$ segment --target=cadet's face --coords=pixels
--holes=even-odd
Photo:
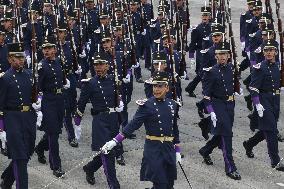
[[[116,14],[117,18],[121,18],[122,16],[122,12],[120,11],[116,11]]]
[[[4,22],[4,26],[5,30],[9,30],[8,31],[12,30],[12,25],[13,27],[12,22],[11,20],[7,20]]]
[[[43,10],[45,13],[51,13],[52,11],[52,6],[49,4],[45,4]]]
[[[153,64],[154,66],[155,71],[165,71],[165,70],[167,66],[167,64],[166,63],[162,63],[160,64]]]
[[[23,3],[23,0],[17,0],[17,2],[16,2],[18,7],[21,7]]]
[[[203,23],[208,23],[211,18],[212,17],[208,14],[202,14],[201,18]]]
[[[5,35],[1,34],[0,35],[0,44],[4,44],[5,39]]]
[[[59,36],[58,36],[60,41],[65,40],[67,34],[66,31],[60,31],[58,32]]]
[[[94,7],[94,2],[86,2],[85,5],[87,9],[93,9]]]
[[[178,7],[182,7],[184,2],[182,1],[184,0],[176,0],[177,5]]]
[[[57,51],[55,47],[46,47],[44,48],[43,49],[43,53],[45,58],[51,60],[55,59],[55,56]]]
[[[76,22],[75,19],[71,18],[68,19],[68,25],[70,29],[71,27],[71,30]]]
[[[212,38],[213,43],[219,43],[222,39],[222,35],[213,35]]]
[[[227,64],[227,62],[229,58],[229,53],[217,53],[215,56],[217,60],[218,64],[223,64],[221,65]]]
[[[249,5],[248,3],[248,8],[249,10],[253,10],[253,4],[251,2]]]
[[[94,64],[94,68],[97,76],[98,75],[100,77],[102,77],[106,75],[109,68],[109,65],[105,63],[100,63],[98,64]]]
[[[253,10],[253,15],[257,17],[259,17],[262,13],[262,9],[260,8],[256,9]]]
[[[119,29],[115,31],[114,32],[115,36],[121,37],[122,35],[122,31],[123,30]]]
[[[8,60],[12,67],[17,70],[23,69],[24,65],[24,60],[25,60],[24,56],[20,57],[10,56]]]
[[[156,99],[165,99],[166,95],[169,90],[169,89],[168,85],[164,83],[159,83],[161,84],[154,84],[153,87],[153,94]]]
[[[105,40],[107,41],[102,41],[103,47],[104,49],[108,51],[111,47],[111,40]]]
[[[130,7],[131,12],[136,12],[138,7],[137,4],[131,4]]]
[[[100,24],[106,26],[108,23],[108,18],[104,18],[100,19]]]
[[[273,62],[275,62],[275,57],[277,53],[275,49],[273,48],[269,48],[271,49],[267,49],[263,50],[264,55],[266,60]]]

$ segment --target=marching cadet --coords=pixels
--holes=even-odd
[[[0,74],[6,72],[10,67],[10,65],[8,61],[8,48],[6,44],[5,43],[5,35],[6,37],[5,31],[3,27],[4,26],[0,26],[0,60],[1,58],[0,67]],[[2,142],[0,138],[0,144],[1,152],[3,155],[7,155],[7,149],[4,141],[3,140],[3,145],[2,147]]]
[[[55,16],[53,13],[54,9],[53,5],[50,0],[44,0],[43,7],[43,18],[44,32],[47,32],[48,30],[48,35],[52,35],[55,29],[55,25],[56,21]]]
[[[133,28],[133,33],[136,44],[135,46],[136,48],[136,55],[137,63],[139,64],[139,59],[142,55],[142,35],[146,34],[147,31],[145,31],[141,32],[141,15],[139,11],[138,10],[138,0],[130,0],[130,4],[131,18],[132,22],[131,24]],[[141,68],[140,65],[139,65],[134,69],[134,73],[136,81],[136,82],[140,83],[144,83],[143,79],[142,78]]]
[[[118,112],[121,112],[123,109],[123,103],[119,97],[118,93],[120,92],[116,82],[114,76],[108,74],[108,70],[110,65],[107,59],[107,55],[103,51],[99,51],[95,53],[94,60],[94,64],[96,75],[93,77],[82,81],[82,88],[78,104],[77,112],[74,118],[75,125],[80,127],[81,120],[87,103],[90,101],[92,105],[91,113],[93,117],[92,128],[92,143],[91,145],[92,151],[100,151],[100,149],[106,142],[110,140],[117,135],[119,131],[118,116]],[[112,152],[108,154],[101,154],[97,153],[93,160],[86,164],[83,169],[86,174],[86,179],[89,184],[94,185],[95,181],[94,173],[102,166],[106,175],[109,188],[118,189],[121,187],[116,177],[115,162],[115,152]]]
[[[37,153],[39,162],[44,164],[46,163],[46,159],[44,155],[44,151],[49,151],[49,159],[50,167],[56,177],[60,177],[64,175],[64,172],[61,167],[61,160],[59,154],[59,135],[63,126],[64,110],[64,102],[63,89],[67,89],[70,88],[70,81],[65,78],[65,74],[63,72],[62,63],[65,60],[62,60],[63,56],[61,56],[61,61],[57,56],[56,40],[54,36],[46,36],[44,42],[42,46],[43,49],[44,59],[40,61],[38,66],[39,78],[39,91],[43,93],[42,100],[42,105],[41,109],[43,116],[42,125],[45,133],[43,137],[36,147],[35,152]]]
[[[211,152],[212,153],[213,149],[219,146],[222,149],[224,158],[226,175],[231,178],[236,180],[240,180],[242,178],[238,172],[233,159],[232,152],[232,137],[233,133],[232,130],[234,118],[234,109],[235,105],[234,96],[234,72],[233,65],[228,62],[230,49],[230,44],[226,42],[222,42],[217,45],[215,51],[217,64],[210,68],[206,69],[203,77],[202,84],[203,91],[204,97],[204,101],[208,114],[209,112],[211,117],[212,123],[212,133],[214,136],[199,151],[204,160],[205,164],[212,165],[213,163],[210,157]]]
[[[1,25],[3,25],[5,30],[6,35],[5,42],[6,44],[15,42],[17,42],[13,40],[15,36],[15,34],[13,32],[13,15],[12,10],[7,10],[5,13],[4,17],[1,21]]]
[[[7,138],[8,156],[12,160],[8,167],[4,171],[1,176],[2,180],[0,188],[5,189],[11,188],[15,180],[16,182],[16,189],[28,189],[28,180],[27,165],[30,158],[34,151],[36,136],[36,115],[35,110],[40,109],[40,104],[37,105],[32,102],[32,75],[29,71],[24,69],[24,51],[22,43],[14,43],[8,45],[8,49],[9,53],[8,58],[11,68],[4,73],[0,73],[0,138]]]
[[[168,82],[169,80],[167,72],[155,72],[153,79],[153,97],[146,100],[141,100],[135,101],[139,106],[131,122],[118,135],[108,142],[101,148],[104,153],[112,153],[112,149],[120,142],[121,142],[136,130],[140,128],[144,123],[146,132],[146,136],[140,174],[140,181],[151,181],[153,184],[153,188],[158,189],[166,189],[173,188],[174,182],[177,178],[177,173],[176,164],[181,162],[181,157],[180,153],[181,151],[179,137],[179,132],[177,122],[177,108],[178,106],[176,102],[165,97],[169,90]]]
[[[20,17],[15,19],[17,19],[21,22],[17,24],[23,24],[28,22],[28,10],[26,6],[25,8],[24,0],[16,0],[16,9],[18,12],[18,17]]]
[[[42,48],[42,44],[44,40],[44,34],[42,22],[38,19],[38,15],[39,11],[34,7],[32,7],[30,11],[29,9],[30,20],[26,23],[26,25],[23,29],[24,36],[23,37],[24,47],[25,51],[25,55],[27,63],[28,64],[27,67],[30,68],[31,64],[31,58],[32,53],[36,53],[37,55],[37,59],[40,60],[43,58]],[[32,52],[32,44],[33,34],[36,40],[37,50],[37,52]]]
[[[264,44],[262,50],[265,56],[265,60],[253,66],[252,76],[251,77],[250,90],[255,111],[258,115],[258,127],[259,131],[252,137],[248,140],[243,143],[244,147],[246,151],[246,155],[250,158],[254,157],[253,149],[257,144],[265,139],[267,143],[268,153],[271,160],[271,166],[279,171],[284,171],[284,164],[280,160],[278,148],[277,133],[278,133],[277,124],[279,119],[280,109],[280,77],[279,62],[276,61],[277,49],[276,42],[272,39],[268,39]]]
[[[72,120],[72,114],[75,113],[77,101],[76,100],[77,96],[76,85],[77,85],[76,74],[73,68],[73,62],[72,49],[70,41],[66,41],[67,31],[67,27],[68,27],[66,23],[59,23],[58,30],[58,36],[59,42],[57,46],[58,52],[57,50],[58,56],[64,57],[64,65],[63,67],[66,74],[66,78],[70,81],[70,88],[63,90],[64,102],[65,110],[64,119],[64,123],[68,136],[68,141],[71,147],[78,147],[78,143],[76,138],[75,135]]]
[[[151,42],[150,29],[151,19],[155,18],[154,17],[153,13],[153,9],[152,5],[147,2],[147,0],[141,0],[140,8],[141,10],[142,26],[144,27],[141,27],[142,35],[142,55],[144,55],[145,63],[145,68],[150,69],[151,69]]]
[[[191,37],[191,43],[190,41],[188,52],[189,50],[189,56],[191,64],[194,62],[194,54],[196,51],[196,67],[195,71],[197,75],[198,78],[198,74],[200,70],[202,55],[200,51],[203,50],[202,47],[202,42],[204,38],[208,37],[211,32],[211,22],[210,24],[211,16],[211,8],[206,6],[200,8],[201,9],[202,17],[201,15],[202,23],[192,30]],[[197,79],[193,79],[188,85],[185,89],[186,92],[188,92],[190,97],[197,97],[194,93],[194,91],[199,82],[196,81],[198,81]]]

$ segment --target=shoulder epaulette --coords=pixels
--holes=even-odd
[[[5,74],[5,72],[1,72],[0,74],[0,78],[2,78]]]
[[[148,78],[150,79],[145,80],[145,83],[150,84],[152,84],[153,78]]]
[[[246,20],[246,23],[251,23],[252,21],[252,19],[248,19],[250,20]]]
[[[201,53],[204,54],[208,52],[209,48],[208,49],[200,50]]]
[[[137,105],[142,106],[145,104],[145,101],[146,103],[148,99],[143,99],[141,100],[137,100],[136,103]]]
[[[261,65],[261,63],[259,63],[254,65],[253,64],[253,68],[258,69],[260,69]]]
[[[20,26],[23,28],[27,26],[27,23],[25,23]]]
[[[203,40],[208,41],[209,40],[209,36],[204,38],[203,39]]]
[[[101,29],[99,29],[98,29],[94,31],[94,33],[98,33],[96,34],[101,33],[100,30]]]
[[[246,12],[244,12],[240,14],[243,16],[246,15]]]
[[[88,79],[82,79],[81,82],[88,82],[92,79],[90,78],[86,78]]]
[[[207,68],[203,68],[203,71],[205,71],[209,72],[212,68],[213,67],[209,67]]]
[[[261,46],[259,47],[255,50],[255,53],[261,53],[261,48],[262,50]]]

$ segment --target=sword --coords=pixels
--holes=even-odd
[[[178,162],[179,165],[182,171],[184,176],[186,179],[190,189],[193,189],[191,183],[190,183],[188,178],[180,162]]]

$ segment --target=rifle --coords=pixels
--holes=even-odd
[[[237,54],[236,49],[236,45],[234,37],[232,24],[231,9],[230,0],[227,0],[228,8],[228,13],[226,15],[228,21],[229,29],[229,35],[231,47],[232,51],[231,54],[234,67],[234,91],[240,94],[240,90],[239,71],[239,64],[237,60],[238,55]]]
[[[186,0],[186,10],[187,24],[186,30],[187,28],[187,30],[190,29],[190,19],[189,16],[190,18],[189,9],[189,2],[188,1],[190,0]],[[186,45],[187,43],[187,34],[186,36]]]
[[[276,13],[278,21],[278,32],[280,40],[280,59],[281,63],[280,78],[280,83],[281,87],[284,87],[284,43],[283,45],[284,41],[284,36],[283,36],[284,34],[282,24],[282,20],[280,14],[280,2],[279,4],[278,0],[275,0],[276,8]]]
[[[272,10],[270,0],[265,0],[265,4],[266,12],[267,13],[271,15],[272,15]]]
[[[30,15],[32,30],[32,42],[31,40],[32,48],[31,56],[32,66],[32,76],[33,80],[32,91],[32,102],[35,103],[37,102],[38,97],[38,62],[36,52],[37,52],[36,41],[36,34],[35,30],[34,19],[30,10]]]
[[[169,20],[167,18],[167,28],[166,30],[167,34],[168,46],[169,52],[170,66],[171,68],[170,69],[172,77],[171,76],[172,82],[172,92],[173,100],[177,100],[176,86],[175,71],[175,64],[173,58],[173,49],[171,37],[170,28]]]

